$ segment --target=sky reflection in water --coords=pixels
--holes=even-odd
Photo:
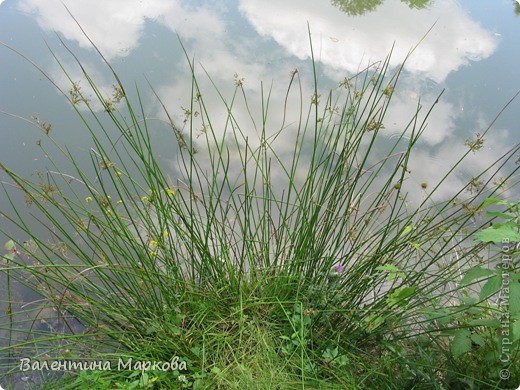
[[[260,107],[262,80],[264,89],[271,89],[270,119],[272,127],[277,130],[283,114],[284,100],[290,72],[296,68],[309,75],[310,46],[307,25],[311,30],[315,57],[318,62],[320,79],[324,87],[333,87],[345,77],[349,77],[370,63],[383,59],[392,49],[391,66],[398,67],[411,48],[420,43],[406,63],[404,74],[385,122],[384,134],[390,137],[397,135],[413,114],[419,101],[426,109],[435,102],[443,87],[447,90],[430,117],[422,141],[424,147],[416,153],[411,165],[419,167],[414,173],[415,185],[424,181],[434,183],[458,157],[463,148],[464,140],[483,130],[513,93],[515,83],[520,89],[520,62],[518,50],[506,52],[509,63],[502,65],[511,72],[511,90],[495,90],[486,67],[475,71],[475,65],[493,57],[501,48],[520,36],[520,19],[513,12],[515,6],[511,1],[461,2],[450,0],[412,1],[389,0],[372,2],[376,11],[353,16],[341,11],[340,3],[350,6],[351,14],[360,14],[355,1],[299,0],[240,0],[236,2],[151,0],[129,0],[66,2],[68,11],[59,0],[20,0],[3,4],[1,9],[8,6],[16,9],[25,24],[37,23],[47,39],[53,40],[51,32],[56,32],[81,55],[87,68],[106,95],[110,93],[113,82],[94,54],[90,43],[71,16],[70,12],[101,51],[124,74],[128,72],[143,81],[143,74],[150,78],[154,87],[180,122],[182,118],[181,106],[188,106],[191,86],[187,77],[188,68],[175,34],[227,97],[233,91],[235,77],[243,77],[250,107]],[[511,115],[506,114],[495,130],[494,136],[486,139],[486,148],[468,159],[465,169],[468,175],[481,170],[520,138]],[[223,125],[227,114],[216,93],[207,92],[213,119]],[[46,70],[66,91],[70,86],[60,68],[48,59],[40,58]],[[70,57],[63,57],[75,80],[81,80],[83,76]],[[448,195],[450,189],[463,183],[463,177],[449,177],[446,192],[439,192],[438,197]],[[158,105],[150,98],[147,109],[152,116],[164,117]],[[312,96],[311,77],[304,77],[304,96]],[[211,90],[210,81],[203,75],[199,80],[203,90]],[[239,121],[249,122],[246,110],[234,113]],[[287,116],[295,122],[299,114],[299,104]],[[485,96],[495,104],[490,105],[478,95]],[[489,15],[482,11],[486,6],[493,11]],[[516,102],[509,112],[519,110]],[[251,125],[251,139],[257,137]],[[464,78],[465,72],[471,73],[473,78]],[[502,22],[498,25],[494,22],[493,15]],[[494,72],[506,74],[495,66]],[[19,94],[31,93],[22,89]],[[485,25],[495,23],[494,28]]]

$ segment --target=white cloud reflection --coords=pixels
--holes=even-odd
[[[438,82],[443,81],[449,73],[468,63],[472,60],[479,60],[491,56],[497,45],[494,36],[468,17],[465,11],[453,1],[445,0],[437,0],[430,9],[411,10],[407,5],[397,0],[385,1],[376,12],[368,13],[362,17],[348,17],[325,0],[288,0],[281,2],[274,0],[240,0],[240,9],[260,34],[270,37],[292,54],[302,59],[310,56],[307,22],[310,26],[316,57],[333,70],[356,72],[361,65],[369,61],[380,60],[394,47],[391,65],[396,66],[403,60],[411,48],[417,44],[431,26],[436,25],[421,43],[407,63],[406,69],[412,72],[418,72]]]
[[[143,32],[146,20],[158,20],[171,25],[187,38],[198,38],[202,34],[210,32],[214,35],[222,27],[213,15],[203,8],[195,9],[183,8],[179,1],[161,0],[112,0],[70,1],[50,0],[21,0],[18,7],[23,11],[34,15],[39,25],[45,30],[60,32],[67,39],[75,41],[83,48],[91,48],[90,42],[70,15],[74,16],[86,33],[108,59],[126,55],[136,47]]]
[[[311,29],[315,56],[324,66],[323,72],[337,81],[361,68],[369,62],[383,59],[395,43],[390,65],[397,67],[433,24],[434,28],[419,45],[405,67],[411,73],[398,87],[382,133],[391,136],[400,132],[413,115],[420,97],[424,112],[435,102],[440,88],[428,88],[427,78],[442,83],[450,73],[469,63],[489,57],[497,47],[496,37],[473,20],[454,1],[436,0],[431,8],[417,11],[396,0],[388,0],[375,12],[359,17],[350,17],[340,12],[326,0],[239,0],[239,10],[262,37],[234,35],[229,32],[236,20],[229,18],[223,10],[216,12],[208,4],[196,6],[173,0],[94,0],[89,2],[66,2],[70,11],[108,59],[125,56],[138,46],[147,20],[153,20],[180,36],[190,53],[196,53],[196,58],[208,71],[226,99],[231,99],[234,87],[234,74],[245,78],[244,88],[257,125],[256,129],[243,102],[236,103],[234,114],[252,145],[258,144],[262,103],[271,87],[267,129],[271,134],[279,130],[286,106],[284,101],[290,71],[298,61],[294,57],[303,60],[310,57],[307,21]],[[422,141],[431,146],[442,145],[435,158],[428,149],[417,151],[413,158],[414,165],[419,166],[417,180],[435,183],[457,161],[463,142],[454,134],[456,118],[461,114],[451,103],[442,99],[430,115]],[[33,13],[42,29],[59,31],[67,39],[77,41],[81,47],[91,47],[89,42],[59,0],[20,0],[20,9]],[[188,107],[191,90],[189,72],[184,62],[184,72],[177,69],[177,74],[165,76],[164,84],[154,86],[168,108],[175,112],[179,123],[183,120],[181,106]],[[205,92],[205,101],[217,133],[225,128],[228,113],[220,98],[207,78],[201,70],[200,86]],[[468,174],[476,172],[506,148],[498,142],[492,150],[483,150],[467,170]],[[298,97],[293,97],[292,104],[287,105],[286,125],[292,124],[287,133],[295,131],[300,112]],[[265,49],[269,43],[264,37],[273,39],[278,45],[279,62],[270,65]],[[306,110],[312,91],[311,80],[303,80],[303,105]],[[463,178],[453,176],[448,179],[444,191],[450,191],[463,183]],[[282,154],[288,152],[293,146],[285,137],[276,140]],[[106,94],[111,90],[107,80]]]

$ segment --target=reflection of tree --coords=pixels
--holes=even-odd
[[[337,7],[342,11],[350,15],[362,15],[368,12],[374,11],[384,0],[331,0],[332,4]]]
[[[362,15],[368,12],[372,12],[380,5],[385,1],[383,0],[331,0],[331,3],[342,11],[350,15]],[[402,2],[408,4],[409,8],[421,9],[426,7],[432,0],[401,0]]]
[[[520,3],[515,0],[514,0],[515,6],[515,11],[514,9],[515,15],[520,16]]]
[[[426,7],[431,1],[432,0],[400,0],[404,3],[406,3],[408,4],[410,8],[421,9]]]

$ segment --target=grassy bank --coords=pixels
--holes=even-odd
[[[90,164],[80,165],[76,156],[54,138],[51,126],[39,119],[32,121],[44,135],[39,145],[48,157],[48,169],[30,180],[1,164],[11,181],[2,185],[16,212],[3,214],[22,234],[16,237],[7,231],[2,267],[9,310],[0,326],[10,334],[2,351],[3,385],[24,376],[35,381],[38,373],[49,388],[119,389],[146,388],[238,388],[513,388],[520,383],[519,355],[518,306],[510,305],[508,360],[502,359],[506,327],[502,323],[503,311],[496,298],[504,279],[495,266],[502,254],[485,244],[518,229],[515,205],[486,200],[504,198],[516,189],[519,145],[515,145],[484,172],[470,179],[447,199],[435,202],[436,194],[468,156],[479,151],[486,133],[462,145],[460,158],[439,183],[417,185],[423,196],[419,201],[410,201],[404,185],[413,176],[409,165],[433,107],[419,106],[398,137],[386,138],[383,125],[402,69],[390,71],[387,58],[342,81],[333,91],[321,91],[314,68],[313,96],[305,96],[297,69],[289,76],[282,118],[271,118],[269,89],[263,90],[260,107],[250,107],[242,79],[236,78],[232,96],[219,95],[227,118],[217,126],[199,83],[198,68],[186,56],[192,72],[190,106],[184,109],[181,121],[156,94],[168,128],[174,166],[166,166],[155,153],[154,120],[149,119],[138,89],[130,91],[113,70],[113,95],[105,96],[85,70],[83,74],[89,85],[81,85],[62,67],[70,82],[67,88],[54,84],[78,115],[79,123],[91,135]],[[32,316],[22,324],[27,307],[14,307],[11,284],[23,284],[38,294],[30,306]],[[22,197],[46,235],[34,235],[15,199]],[[90,364],[91,370],[31,370],[53,362]],[[300,106],[298,121],[286,122],[287,105]],[[237,106],[247,107],[251,120],[244,124],[237,119]],[[474,236],[495,220],[495,236]],[[493,204],[502,207],[501,213],[483,214],[483,207]],[[519,282],[513,267],[510,292],[517,295]],[[509,222],[496,226],[500,216]],[[511,378],[500,378],[507,370]]]

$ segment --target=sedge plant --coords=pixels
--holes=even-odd
[[[360,71],[329,92],[321,91],[313,61],[313,94],[306,99],[299,70],[290,75],[282,118],[270,118],[270,90],[262,88],[261,108],[250,107],[243,80],[236,78],[234,93],[228,98],[214,85],[226,114],[224,128],[213,119],[200,82],[199,66],[186,55],[191,72],[190,106],[183,111],[184,120],[180,122],[151,87],[163,112],[176,165],[168,168],[155,152],[153,129],[157,122],[148,117],[139,89],[131,92],[98,50],[113,77],[113,94],[106,97],[72,51],[94,97],[88,96],[55,54],[70,84],[67,89],[57,84],[34,63],[76,111],[80,125],[91,135],[90,163],[84,164],[53,136],[52,126],[39,119],[30,121],[45,135],[39,146],[48,159],[48,170],[28,180],[4,164],[0,166],[10,179],[2,187],[15,212],[1,214],[22,233],[16,236],[4,230],[6,244],[0,271],[6,279],[7,311],[0,326],[8,334],[0,347],[3,379],[19,380],[21,359],[32,357],[28,365],[55,360],[92,363],[89,370],[37,371],[51,389],[58,380],[60,388],[348,388],[381,386],[397,388],[405,379],[411,386],[427,382],[441,388],[448,375],[435,375],[430,372],[460,373],[461,382],[467,379],[460,356],[450,355],[450,344],[436,338],[440,318],[428,314],[443,307],[452,307],[461,294],[460,277],[466,269],[479,264],[482,245],[472,241],[472,235],[489,221],[484,218],[475,223],[484,196],[495,197],[514,188],[517,166],[511,163],[520,146],[515,145],[486,170],[440,203],[433,196],[473,149],[461,152],[460,159],[418,203],[409,202],[403,184],[411,177],[410,164],[432,108],[419,106],[398,137],[389,140],[384,133],[384,122],[403,67],[390,71],[389,57]],[[12,286],[25,285],[36,294],[30,305],[16,305]],[[35,235],[15,198],[22,197],[45,234]],[[288,105],[300,107],[298,120],[289,124],[284,116]],[[137,362],[169,362],[168,370],[151,370]],[[242,124],[236,112],[241,104],[247,108],[251,121]],[[501,378],[473,378],[480,384],[504,385]],[[110,362],[112,368],[123,359],[125,370],[106,369],[101,362]],[[414,353],[414,348],[427,338],[429,347]],[[490,185],[499,174],[504,179],[499,187]],[[429,350],[442,357],[427,362]],[[256,140],[245,130],[252,125],[256,131]]]

